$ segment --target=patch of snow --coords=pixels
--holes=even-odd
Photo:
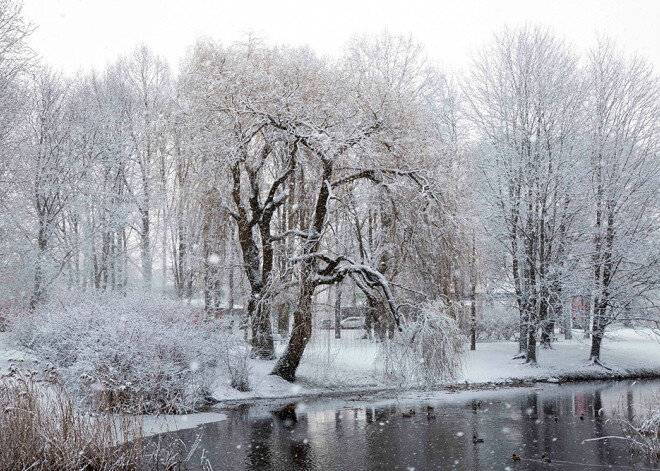
[[[142,423],[143,433],[145,437],[154,435],[182,430],[195,428],[203,424],[222,421],[227,419],[227,415],[222,413],[214,412],[203,412],[201,413],[179,415],[153,415],[143,416]]]

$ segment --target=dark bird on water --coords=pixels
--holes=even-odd
[[[416,413],[415,412],[413,409],[411,409],[407,412],[402,412],[402,416],[405,418],[409,418]]]

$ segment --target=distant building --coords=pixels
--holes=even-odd
[[[590,316],[590,311],[591,301],[589,297],[583,296],[574,296],[571,301],[571,309],[573,321],[573,324],[582,328],[588,327]]]

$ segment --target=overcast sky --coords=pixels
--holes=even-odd
[[[578,50],[588,47],[598,33],[609,34],[628,50],[647,56],[660,71],[660,1],[656,0],[439,0],[433,1],[411,0],[396,1],[376,0],[233,0],[25,0],[25,14],[38,28],[29,42],[49,65],[68,73],[101,67],[140,43],[145,43],[176,66],[188,47],[198,38],[206,36],[227,43],[241,38],[251,31],[273,44],[308,45],[322,54],[339,54],[346,41],[355,33],[378,33],[386,29],[395,33],[410,33],[425,45],[429,56],[452,69],[462,68],[468,63],[470,51],[486,42],[494,32],[506,25],[513,26],[528,22],[546,24],[574,44]]]

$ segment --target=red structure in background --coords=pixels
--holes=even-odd
[[[590,313],[590,304],[591,306],[590,298],[581,296],[576,296],[572,298],[571,306],[573,319],[573,324],[579,326],[583,328],[587,327],[589,321]]]

